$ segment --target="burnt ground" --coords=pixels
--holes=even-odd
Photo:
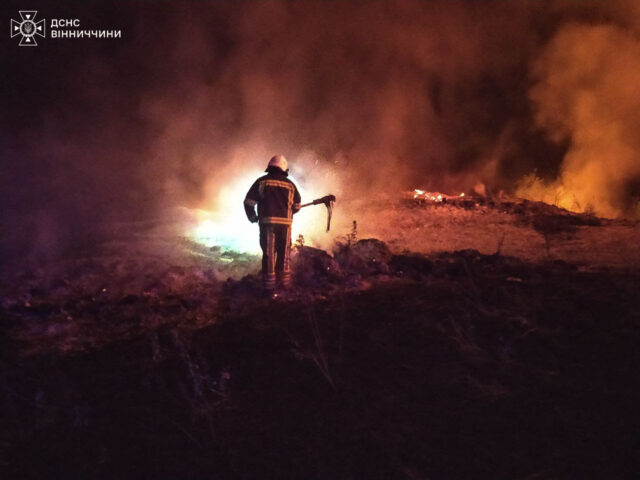
[[[131,292],[107,289],[111,266],[75,265],[74,278],[103,279],[78,285],[63,279],[49,279],[45,286],[3,298],[0,366],[0,470],[3,478],[111,479],[115,478],[262,479],[515,479],[638,478],[640,379],[640,311],[637,270],[602,268],[589,270],[557,259],[530,263],[497,254],[484,255],[472,250],[426,256],[407,252],[393,255],[381,242],[366,240],[340,247],[333,258],[308,246],[298,250],[295,265],[297,288],[275,299],[259,296],[259,281],[255,276],[223,281],[205,267],[171,267]]]

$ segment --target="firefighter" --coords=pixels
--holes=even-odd
[[[284,155],[277,155],[271,158],[266,169],[267,174],[257,179],[249,190],[244,201],[245,212],[249,220],[253,223],[258,222],[260,231],[260,245],[263,253],[262,262],[262,271],[265,288],[269,291],[274,291],[277,281],[280,286],[285,287],[289,285],[291,280],[290,263],[291,235],[292,216],[300,210],[301,198],[298,190],[295,185],[288,177],[288,163]]]

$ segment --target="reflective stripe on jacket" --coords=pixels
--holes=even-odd
[[[247,216],[251,221],[251,216],[255,216],[255,206],[257,205],[259,224],[281,224],[290,225],[292,222],[292,216],[300,209],[301,197],[294,183],[288,179],[286,173],[279,171],[273,171],[256,180],[247,193],[244,203]]]

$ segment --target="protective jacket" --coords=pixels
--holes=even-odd
[[[278,168],[268,168],[268,174],[256,180],[247,193],[244,203],[245,211],[249,220],[253,222],[257,219],[261,225],[272,224],[291,225],[293,214],[300,210],[301,196],[294,183],[287,178],[287,174]],[[257,218],[254,210],[257,204]]]

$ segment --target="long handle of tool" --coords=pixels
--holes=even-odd
[[[301,208],[312,205],[314,205],[314,203],[312,202],[308,202],[310,203],[303,204],[299,207]]]

